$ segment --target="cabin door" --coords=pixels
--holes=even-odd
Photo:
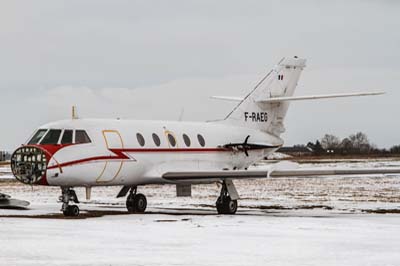
[[[102,172],[98,178],[97,178],[96,182],[101,183],[105,183],[110,182],[116,179],[121,171],[123,166],[123,162],[124,158],[118,158],[118,155],[113,152],[112,153],[112,149],[123,149],[124,147],[123,140],[120,134],[117,130],[106,130],[102,131],[104,139],[106,148],[109,150],[109,154],[110,158],[104,163],[104,167]]]

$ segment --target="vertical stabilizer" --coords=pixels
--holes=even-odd
[[[295,57],[293,58],[283,58],[272,71],[269,72],[256,86],[225,118],[225,122],[230,124],[257,129],[278,136],[285,131],[283,122],[286,115],[289,104],[288,102],[261,103],[265,100],[278,97],[288,97],[292,96],[297,85],[301,72],[305,66],[306,60]]]

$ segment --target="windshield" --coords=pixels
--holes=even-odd
[[[75,131],[71,129],[65,129],[62,135],[63,130],[59,129],[39,129],[34,135],[28,143],[28,145],[34,145],[38,144],[47,145],[55,145],[60,143],[63,144],[73,144],[73,143],[77,144],[92,143],[90,138],[85,130],[77,130]],[[74,132],[75,134],[75,143],[73,140]]]
[[[65,130],[63,136],[61,140],[61,144],[72,144],[73,142],[73,130]]]
[[[38,144],[38,143],[47,131],[47,129],[41,129],[36,132],[36,133],[28,143],[28,145],[31,145]]]
[[[91,141],[89,137],[86,132],[87,131],[81,130],[76,130],[75,141],[75,143],[79,144],[90,143]]]
[[[45,136],[41,142],[40,144],[45,145],[53,145],[58,144],[58,141],[61,134],[62,130],[50,130]]]

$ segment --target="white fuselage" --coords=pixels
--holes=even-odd
[[[218,122],[181,122],[159,121],[121,120],[94,120],[78,119],[76,120],[61,121],[44,125],[39,129],[85,130],[91,139],[91,143],[66,145],[60,144],[61,137],[50,159],[48,164],[46,176],[47,184],[55,186],[90,186],[113,185],[138,185],[160,183],[171,183],[162,178],[162,173],[169,171],[243,169],[277,149],[275,148],[248,150],[248,157],[243,151],[223,148],[224,145],[231,143],[243,143],[247,136],[252,143],[266,143],[278,146],[282,145],[281,139],[261,131],[242,127],[237,127]],[[187,135],[191,141],[189,147],[184,141],[183,134]],[[177,143],[173,146],[169,140],[168,135],[172,135]],[[153,134],[157,135],[160,140],[159,147],[153,139]],[[53,150],[49,145],[38,145],[46,150]],[[137,134],[143,136],[144,144],[139,143]],[[203,136],[204,141],[202,146],[197,135]]]

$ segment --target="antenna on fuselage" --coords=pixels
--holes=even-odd
[[[78,119],[77,110],[76,106],[72,106],[72,118],[73,120]]]

